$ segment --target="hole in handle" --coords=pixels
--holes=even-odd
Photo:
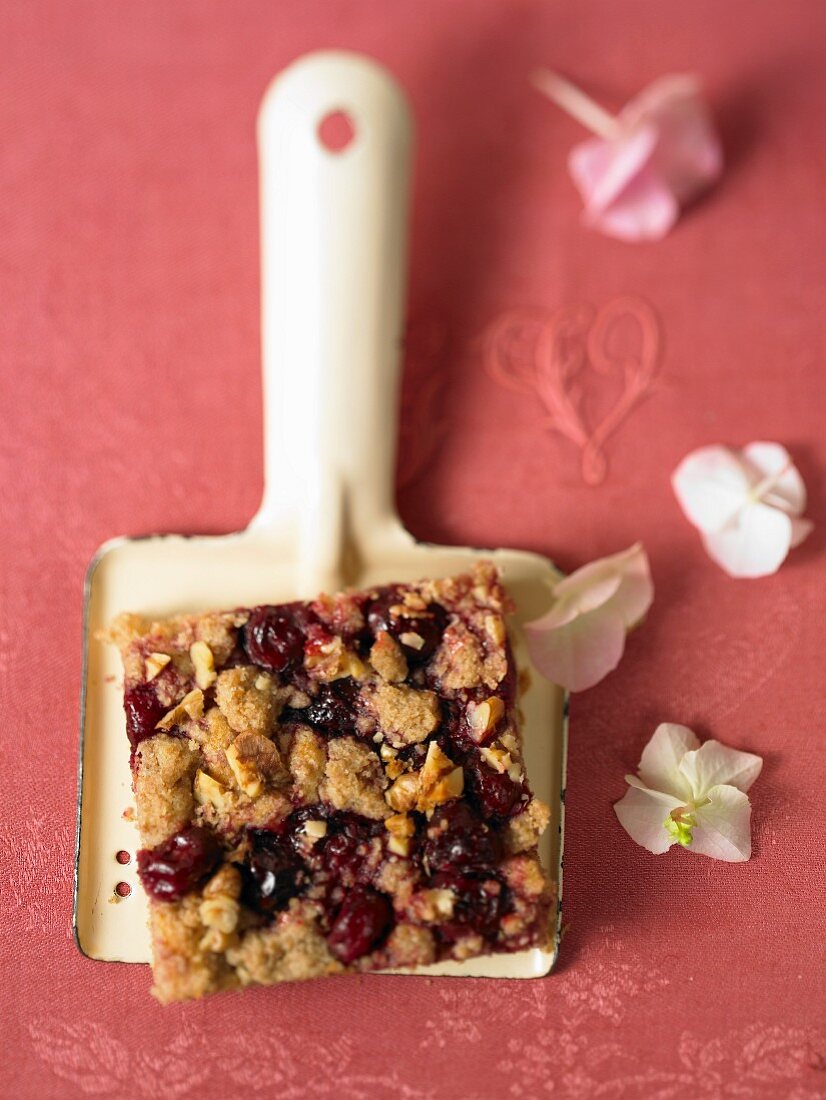
[[[349,115],[340,109],[327,113],[318,124],[317,131],[318,137],[321,143],[329,152],[339,154],[351,145],[356,135],[355,125]]]
[[[128,883],[121,881],[116,884],[115,888],[115,892],[119,897],[124,898],[129,897],[131,893],[131,887]]]
[[[125,850],[120,850],[116,852],[115,858],[118,864],[123,865],[128,865],[131,861],[131,857],[129,852]]]

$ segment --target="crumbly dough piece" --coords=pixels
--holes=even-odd
[[[140,744],[136,752],[135,787],[139,827],[144,847],[154,847],[187,825],[194,814],[193,782],[199,761],[198,747],[188,740],[166,734],[159,734]]]
[[[336,809],[356,813],[370,819],[382,820],[392,814],[384,798],[384,794],[388,781],[378,757],[368,746],[352,737],[341,737],[331,742],[328,747],[324,776],[319,789],[321,799],[328,802]]]

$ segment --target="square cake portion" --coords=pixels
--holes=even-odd
[[[137,868],[150,905],[155,996],[167,1003],[248,985],[431,963],[549,945],[554,893],[537,856],[537,840],[549,821],[549,809],[530,792],[523,768],[517,704],[517,680],[504,620],[510,604],[494,566],[482,561],[469,575],[320,596],[317,600],[151,621],[127,613],[118,617],[107,636],[121,651],[125,673],[124,700],[141,842]]]

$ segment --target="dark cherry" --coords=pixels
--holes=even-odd
[[[377,823],[350,813],[337,813],[328,819],[328,834],[321,851],[321,859],[325,869],[334,879],[355,882],[363,870],[365,849],[372,837],[383,834],[385,830],[381,822]]]
[[[468,781],[472,798],[485,819],[502,819],[511,816],[521,803],[524,790],[523,785],[511,779],[507,773],[500,773],[495,771],[480,760],[471,760],[465,762],[465,776]]]
[[[333,922],[328,939],[328,944],[332,953],[346,966],[376,947],[393,922],[392,906],[386,896],[368,887],[357,887],[348,893]]]
[[[422,855],[431,874],[441,871],[461,872],[471,869],[486,869],[495,863],[495,853],[488,827],[476,816],[468,805],[458,800],[445,805],[435,812],[429,824]]]
[[[440,928],[448,939],[454,939],[463,934],[469,929],[487,938],[496,936],[504,904],[504,895],[501,884],[495,877],[489,875],[459,874],[444,872],[431,879],[432,887],[452,889],[457,895],[451,924]]]
[[[284,907],[292,897],[299,893],[306,876],[303,863],[290,843],[289,838],[271,831],[255,829],[250,831],[251,850],[243,867],[243,899],[246,904],[262,913],[269,914]]]
[[[303,657],[304,641],[302,633],[296,624],[293,617],[280,609],[268,606],[260,606],[253,611],[243,631],[244,647],[251,661],[257,665],[279,672],[283,672],[290,667],[301,662]]]
[[[221,846],[214,834],[204,827],[191,826],[175,834],[156,848],[140,850],[137,855],[138,872],[145,891],[157,901],[173,901],[179,899],[206,878],[220,861],[222,854]]]
[[[168,709],[161,704],[151,683],[141,683],[127,691],[124,696],[124,708],[126,716],[126,730],[132,748],[136,749],[140,742],[154,735],[156,726]]]
[[[329,684],[321,684],[318,692],[308,708],[303,713],[305,719],[329,736],[339,735],[352,732],[355,726],[356,718],[355,707],[359,691],[357,683],[351,679],[343,679]]]
[[[435,603],[431,603],[423,614],[411,617],[392,615],[389,609],[400,601],[397,593],[394,589],[381,595],[368,606],[367,613],[368,626],[374,636],[384,630],[398,641],[409,663],[413,665],[422,664],[431,658],[439,644],[446,625],[447,617],[443,608]],[[423,639],[423,645],[418,649],[401,642],[401,635],[407,633],[416,633]]]

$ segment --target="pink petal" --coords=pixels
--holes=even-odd
[[[635,129],[643,125],[656,126],[659,135],[653,165],[665,184],[682,206],[716,180],[721,173],[723,161],[722,148],[696,78],[682,75],[670,75],[657,80],[627,105],[617,120],[624,129]]]
[[[647,787],[663,792],[678,799],[678,805],[682,805],[691,798],[692,790],[680,768],[680,762],[686,753],[699,748],[700,743],[693,731],[686,727],[675,723],[660,723],[643,751],[638,768],[639,777]]]
[[[529,624],[539,630],[553,629],[565,625],[581,615],[605,605],[620,589],[622,582],[620,573],[609,569],[594,571],[594,566],[600,566],[602,562],[595,562],[581,568],[561,581],[554,590],[555,602],[545,616]]]
[[[641,171],[608,208],[595,214],[586,209],[586,218],[590,224],[607,234],[618,239],[629,241],[661,239],[671,230],[679,215],[679,204],[655,168],[647,167]]]
[[[621,571],[621,583],[616,593],[611,599],[608,606],[612,610],[619,612],[627,629],[631,629],[642,621],[653,603],[654,589],[647,555],[641,543],[637,543],[626,551],[606,560],[614,562],[614,567]]]
[[[629,789],[621,800],[614,804],[615,813],[621,825],[634,841],[654,854],[660,854],[668,850],[675,842],[673,837],[666,831],[664,823],[672,811],[681,805],[680,801],[661,794],[633,786]]]
[[[762,758],[753,754],[732,749],[714,740],[709,740],[696,750],[685,753],[678,767],[688,783],[695,801],[703,799],[713,787],[723,784],[734,787],[746,793],[759,775],[763,764]]]
[[[755,485],[765,479],[776,478],[769,492],[763,497],[764,501],[795,516],[801,516],[806,507],[806,492],[805,485],[788,452],[782,445],[771,442],[754,442],[747,445],[742,452],[744,458],[753,471],[753,480]]]
[[[582,691],[595,685],[618,665],[624,651],[626,632],[621,616],[603,607],[583,615],[555,629],[545,631],[536,623],[526,623],[525,632],[530,657],[537,670],[547,679],[572,691]]]
[[[717,859],[730,862],[739,862],[749,860],[751,853],[751,836],[750,832],[751,806],[747,795],[733,786],[719,785],[708,791],[709,803],[699,808],[695,815],[697,823],[693,830],[690,850]]]
[[[554,594],[566,610],[573,605],[582,613],[610,603],[612,608],[620,613],[627,628],[636,625],[646,614],[653,600],[653,587],[648,559],[642,544],[638,542],[626,550],[589,563],[562,580],[555,588]],[[558,611],[555,619],[553,609],[534,625],[545,626],[561,618],[562,613]],[[564,621],[570,621],[569,615]]]
[[[707,534],[721,530],[747,501],[752,483],[737,454],[726,447],[714,445],[700,448],[692,452],[684,458],[672,475],[672,486],[682,510],[691,523]]]
[[[592,139],[574,147],[569,158],[569,169],[583,199],[589,218],[593,219],[615,202],[646,166],[656,145],[658,136],[656,128],[645,125],[634,132],[625,133],[615,140]]]
[[[762,503],[753,503],[744,508],[734,520],[722,530],[704,535],[704,543],[709,554],[731,577],[754,578],[769,575],[776,572],[788,554],[792,538],[792,524],[788,514]]]

